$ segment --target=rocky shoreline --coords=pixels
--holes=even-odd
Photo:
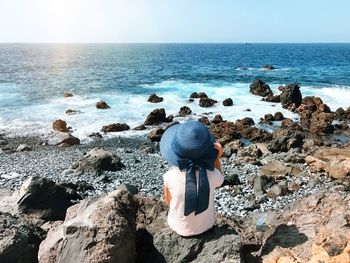
[[[171,125],[177,125],[176,116],[166,116],[165,109],[154,109],[138,129],[152,128],[148,136],[103,138],[101,134],[95,133],[91,142],[82,144],[72,137],[64,122],[57,120],[53,126],[61,142],[53,144],[47,138],[31,137],[12,137],[0,136],[0,214],[2,222],[17,222],[30,216],[29,224],[34,224],[38,239],[36,246],[47,236],[39,252],[39,262],[55,262],[71,256],[68,247],[66,252],[60,240],[53,240],[56,232],[71,221],[84,222],[80,214],[88,213],[87,208],[108,214],[121,220],[119,228],[112,227],[109,221],[99,222],[123,236],[124,230],[130,234],[125,250],[116,248],[108,239],[116,237],[101,236],[101,244],[112,246],[116,254],[108,254],[110,250],[97,249],[97,243],[80,240],[91,249],[93,255],[75,255],[76,260],[89,260],[93,262],[112,262],[123,254],[125,262],[205,262],[214,248],[208,245],[212,243],[219,248],[212,262],[269,262],[335,262],[348,262],[343,260],[350,257],[349,248],[350,240],[347,217],[349,207],[350,173],[350,109],[339,109],[333,113],[318,97],[302,97],[297,84],[280,87],[281,94],[275,95],[266,83],[257,79],[250,87],[251,93],[271,102],[277,103],[300,115],[300,123],[286,118],[280,113],[263,115],[259,124],[268,126],[277,123],[281,126],[272,132],[257,127],[252,119],[246,118],[234,122],[223,120],[219,114],[210,120],[205,116],[198,116],[198,120],[207,126],[224,148],[224,154],[221,160],[225,178],[224,185],[217,190],[214,198],[219,221],[213,232],[191,241],[174,236],[165,225],[166,208],[162,202],[163,188],[162,176],[169,167],[159,154],[158,143],[165,129]],[[36,196],[29,190],[31,185],[40,185],[32,188],[41,190],[38,196],[48,194],[48,200],[56,200],[42,185],[50,185],[53,193],[63,193],[69,201],[63,212],[64,216],[48,217],[57,207],[32,208],[33,202],[26,203],[24,196]],[[179,110],[179,117],[193,116],[190,105],[198,100],[200,106],[209,108],[219,102],[200,92],[190,95],[189,104]],[[116,123],[105,126],[101,130],[106,133],[130,129],[129,125]],[[0,262],[6,262],[6,249],[15,249],[0,243]],[[151,251],[141,249],[137,244],[143,240],[152,247]],[[149,99],[149,103],[158,103],[162,98],[153,93]],[[84,228],[74,227],[73,234],[86,235]],[[93,206],[97,202],[108,204],[106,210]],[[228,107],[234,106],[231,98],[225,98],[224,105]],[[225,245],[222,238],[228,238],[236,247]],[[110,211],[109,205],[119,208],[117,215]],[[101,231],[97,223],[102,219],[94,218],[92,224]],[[52,243],[63,249],[53,253]],[[298,221],[298,217],[305,218],[306,225]],[[2,231],[7,231],[6,223],[1,223]],[[194,252],[189,250],[192,246],[201,248]],[[71,247],[79,249],[72,238]],[[311,219],[318,215],[324,215],[323,219]],[[335,200],[339,207],[330,207]],[[156,252],[157,260],[151,261]],[[97,260],[103,254],[107,258]],[[175,248],[171,252],[166,246]]]

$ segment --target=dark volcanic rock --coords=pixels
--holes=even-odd
[[[277,103],[281,102],[281,100],[280,95],[270,95],[268,96],[264,98],[263,97],[263,101]]]
[[[273,94],[268,84],[267,84],[261,80],[260,79],[256,79],[250,86],[250,91],[252,94],[260,96],[265,97],[273,95]]]
[[[283,151],[281,152],[286,152],[290,150],[292,148],[301,148],[303,144],[304,135],[302,132],[289,130],[287,129],[278,129],[277,131],[273,133],[273,137],[268,146],[268,148],[272,153]]]
[[[198,121],[207,126],[211,125],[210,124],[210,123],[209,119],[205,116],[204,116],[200,118],[199,117]]]
[[[297,84],[293,83],[294,84],[290,84],[285,87],[282,88],[282,92],[280,96],[281,103],[283,108],[287,108],[294,103],[295,107],[299,107],[301,104],[302,100],[302,96],[300,91],[300,87]]]
[[[232,106],[233,104],[233,100],[230,98],[226,98],[228,99],[223,100],[223,106]]]
[[[202,107],[210,107],[214,105],[216,102],[217,104],[217,101],[209,98],[201,97],[203,98],[200,98],[199,102],[199,106]]]
[[[303,130],[303,129],[299,124],[288,118],[284,119],[281,123],[281,127],[282,129],[286,129],[294,131],[298,131],[302,132]]]
[[[45,234],[43,230],[28,223],[23,222],[18,218],[7,213],[0,212],[0,262],[5,263],[16,263],[14,262],[33,263],[38,262],[37,256],[39,248],[40,243],[44,238]]]
[[[236,121],[236,124],[240,126],[253,126],[255,123],[253,119],[249,117],[245,117],[245,118]]]
[[[191,114],[192,112],[190,108],[186,106],[184,106],[180,108],[179,115],[183,117]]]
[[[134,128],[134,130],[140,130],[138,131],[142,130],[146,130],[148,128],[143,124],[141,125],[140,125]]]
[[[264,65],[262,68],[265,70],[273,70],[276,68],[274,66],[270,65]]]
[[[198,94],[198,98],[208,98],[207,94],[204,92],[199,92]]]
[[[26,181],[24,182],[21,188],[20,193],[20,197],[18,203],[18,208],[19,212],[24,214],[28,214],[36,218],[53,221],[56,220],[60,220],[64,219],[66,212],[67,208],[73,205],[73,201],[80,199],[80,196],[75,192],[72,189],[64,187],[48,179],[39,177],[31,177]]]
[[[52,126],[53,130],[61,132],[67,132],[70,130],[67,127],[67,123],[64,121],[60,119],[54,121]]]
[[[107,109],[111,107],[104,101],[100,101],[96,103],[96,108],[99,109]]]
[[[148,134],[148,138],[153,141],[158,142],[160,141],[162,136],[165,131],[163,128],[158,128],[153,130]]]
[[[221,122],[223,122],[222,116],[220,115],[215,115],[212,121],[211,122],[215,124],[217,124]]]
[[[190,98],[195,99],[193,98],[198,98],[198,93],[197,92],[193,92],[190,96]]]
[[[149,125],[158,124],[162,122],[166,122],[166,116],[165,109],[163,108],[159,108],[161,109],[156,109],[151,112],[147,117],[144,123],[145,125]]]
[[[108,125],[102,127],[101,131],[105,133],[112,132],[119,132],[128,130],[131,128],[125,123],[116,123]]]
[[[281,121],[285,119],[285,118],[281,112],[276,112],[274,115],[274,120],[277,121]]]
[[[76,170],[77,173],[82,174],[101,175],[102,171],[116,171],[120,170],[125,167],[121,162],[120,158],[113,154],[103,149],[99,148],[94,148],[84,155],[84,157],[75,163],[72,168]]]
[[[73,97],[73,94],[69,92],[64,92],[64,96],[65,98],[72,97]]]
[[[158,96],[154,93],[150,95],[148,99],[148,102],[154,103],[158,103],[163,101],[163,97],[160,97]]]

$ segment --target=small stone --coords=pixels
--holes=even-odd
[[[232,106],[233,104],[233,100],[230,98],[228,98],[223,101],[223,106]]]
[[[26,144],[22,144],[18,146],[16,151],[19,152],[27,151],[31,151],[32,149],[31,147]]]
[[[100,101],[96,103],[96,108],[99,109],[108,109],[111,107],[104,101]]]
[[[69,92],[64,92],[64,96],[65,98],[69,97],[73,97],[73,94]]]

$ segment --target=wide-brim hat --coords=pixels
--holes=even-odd
[[[194,162],[205,162],[208,169],[213,171],[215,159],[217,158],[218,151],[214,148],[215,138],[203,124],[197,121],[188,121],[182,124],[178,124],[168,128],[162,136],[160,143],[160,154],[171,164],[179,167],[179,160],[190,160]]]

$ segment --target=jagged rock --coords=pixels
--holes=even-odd
[[[204,116],[200,118],[199,117],[198,121],[207,126],[211,125],[210,124],[210,123],[209,119],[205,116]]]
[[[145,130],[148,128],[143,124],[141,125],[140,125],[134,128],[134,130],[139,130],[137,131]]]
[[[282,88],[282,92],[280,96],[281,102],[283,108],[287,108],[291,105],[293,104],[297,107],[299,107],[301,105],[302,101],[302,96],[300,91],[300,87],[297,84],[293,83],[294,84],[290,84],[285,87]]]
[[[273,95],[273,94],[268,84],[267,84],[261,80],[260,79],[256,79],[250,86],[250,91],[252,94],[260,96],[265,97]]]
[[[223,156],[226,157],[230,157],[233,153],[237,153],[237,152],[243,145],[241,141],[239,140],[235,140],[225,144],[225,145],[223,149]]]
[[[239,132],[241,136],[242,137],[252,142],[266,142],[271,140],[272,136],[269,132],[263,130],[256,127],[241,127]]]
[[[286,129],[278,129],[277,131],[273,133],[273,137],[268,146],[268,150],[269,150],[274,153],[277,152],[286,152],[290,150],[292,148],[301,148],[303,144],[304,135],[302,132],[294,131]]]
[[[276,68],[274,66],[270,65],[265,65],[261,68],[263,68],[263,70],[273,70]]]
[[[69,92],[64,92],[64,96],[65,98],[69,97],[73,97],[73,94]]]
[[[230,98],[226,98],[228,99],[223,100],[223,106],[232,106],[233,104],[233,100]]]
[[[265,194],[267,189],[273,184],[273,180],[271,177],[263,176],[254,176],[253,179],[253,188],[255,196],[261,196]]]
[[[317,134],[322,133],[329,133],[334,130],[332,123],[334,119],[334,117],[333,113],[330,113],[322,112],[318,114],[314,114],[311,120],[309,129],[311,133]]]
[[[203,97],[201,97],[199,101],[199,106],[202,107],[209,107],[213,106],[216,102],[217,104],[217,101],[209,98]]]
[[[151,125],[158,124],[164,122],[168,122],[170,121],[166,119],[166,115],[165,110],[164,108],[159,108],[161,109],[156,109],[151,112],[147,117],[144,123],[144,125]]]
[[[112,132],[118,132],[125,131],[130,129],[130,126],[125,123],[113,123],[115,124],[110,124],[102,127],[101,131],[105,133]]]
[[[91,138],[98,139],[102,139],[103,136],[99,133],[97,132],[98,133],[94,132],[90,134],[89,137]]]
[[[204,98],[208,98],[207,94],[204,92],[200,92],[198,93],[198,97],[199,99]]]
[[[326,148],[324,147],[314,153],[310,155],[305,158],[305,162],[310,166],[313,171],[318,172],[323,171],[327,172],[330,177],[334,179],[346,180],[350,180],[350,149],[349,147],[341,149],[333,148]]]
[[[17,152],[30,151],[33,149],[28,145],[26,144],[22,144],[18,146],[16,150]]]
[[[60,119],[54,121],[52,126],[53,130],[61,132],[67,132],[70,130],[67,127],[67,123],[64,121]]]
[[[250,163],[254,164],[258,163],[259,158],[262,156],[262,152],[258,146],[254,144],[251,144],[251,145],[244,147],[238,150],[237,157],[235,161],[237,163],[241,163],[239,162],[246,163]]]
[[[193,98],[198,98],[198,93],[197,92],[193,92],[190,96],[190,98],[195,99]]]
[[[280,103],[281,101],[280,95],[268,95],[268,96],[263,98],[262,100],[267,102]]]
[[[5,263],[23,262],[24,263],[33,263],[37,262],[37,256],[39,245],[44,238],[45,234],[43,230],[29,223],[23,222],[18,218],[10,214],[0,212],[0,262]]]
[[[222,116],[220,115],[215,115],[211,122],[212,123],[217,124],[221,122],[223,122]]]
[[[280,112],[276,112],[274,115],[274,120],[277,121],[281,121],[285,119],[284,115]]]
[[[159,128],[152,130],[148,135],[148,137],[151,141],[158,142],[160,141],[162,136],[165,131],[163,128]]]
[[[73,164],[72,168],[75,169],[78,174],[82,174],[101,175],[102,171],[116,171],[120,170],[126,166],[120,162],[120,158],[113,154],[101,148],[94,148],[84,155],[84,157],[78,161],[74,164]]]
[[[284,119],[281,123],[281,127],[282,129],[286,129],[294,131],[298,131],[302,132],[303,130],[303,129],[299,124],[288,118]]]
[[[244,126],[253,126],[255,123],[253,119],[249,117],[247,117],[240,120],[237,120],[236,123],[237,125]]]
[[[191,114],[192,112],[190,108],[186,106],[184,106],[180,108],[179,115],[183,117],[184,117]]]
[[[104,101],[100,101],[96,103],[96,108],[99,109],[108,109],[111,107]]]
[[[135,262],[136,255],[135,238],[135,223],[137,206],[131,195],[122,190],[117,190],[104,197],[85,200],[80,203],[69,208],[64,222],[50,229],[45,240],[40,245],[38,256],[39,262],[117,262],[124,263]]]
[[[225,175],[224,177],[224,181],[222,185],[223,186],[228,185],[232,186],[233,185],[239,185],[241,183],[239,179],[239,176],[236,174],[232,174],[228,175]]]
[[[53,137],[49,139],[48,144],[50,145],[54,145],[58,146],[63,145],[70,145],[68,146],[79,145],[80,143],[80,139],[68,133],[55,133]]]
[[[154,103],[158,103],[163,101],[163,97],[160,97],[158,96],[154,93],[150,95],[148,99],[148,102]]]
[[[260,123],[272,124],[272,123],[274,120],[274,116],[271,114],[265,114],[264,118],[262,118],[260,119]]]
[[[48,179],[39,177],[31,177],[25,181],[22,186],[19,193],[18,210],[20,213],[27,214],[31,215],[33,217],[45,220],[60,220],[64,219],[66,212],[67,208],[73,205],[73,201],[80,199],[80,197],[76,192],[69,188],[64,187]]]
[[[80,114],[81,112],[82,111],[78,110],[69,109],[65,111],[65,114],[70,115]]]
[[[120,185],[119,185],[117,189],[119,190],[123,190],[133,195],[139,194],[138,193],[139,191],[137,187],[133,185],[125,183],[124,183]]]

